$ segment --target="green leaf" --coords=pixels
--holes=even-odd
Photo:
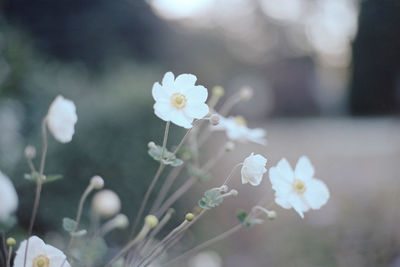
[[[166,149],[164,149],[164,153],[163,154],[163,149],[161,146],[157,145],[156,146],[149,148],[148,153],[153,159],[157,161],[161,161],[166,165],[170,165],[174,167],[179,166],[183,164],[183,161],[175,156],[174,154]]]
[[[250,227],[254,225],[255,224],[261,224],[265,221],[259,218],[249,217],[248,213],[242,210],[240,210],[237,215],[237,217],[241,224],[247,227]]]
[[[204,195],[201,200],[199,200],[198,204],[201,208],[206,209],[211,209],[216,207],[220,205],[223,201],[223,197],[219,197],[221,196],[221,192],[219,188],[213,188],[209,190],[207,190],[204,194]]]
[[[46,176],[44,181],[42,182],[44,183],[48,183],[56,181],[62,179],[63,176],[61,175],[48,175],[50,176]]]
[[[76,237],[78,237],[83,236],[87,234],[87,230],[83,229],[84,230],[80,230],[76,232],[70,232],[70,235]]]
[[[77,225],[75,220],[65,217],[64,219],[63,217],[63,227],[65,231],[70,232],[70,233],[74,231],[76,226]]]

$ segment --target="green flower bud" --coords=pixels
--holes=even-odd
[[[152,228],[156,227],[157,226],[159,221],[158,220],[156,216],[152,215],[147,215],[145,218],[145,223],[151,227]]]
[[[8,239],[7,237],[6,243],[8,246],[12,246],[16,245],[16,240],[14,238],[10,237]]]
[[[191,221],[193,220],[195,216],[194,215],[193,213],[187,213],[185,217],[186,220],[190,222]]]

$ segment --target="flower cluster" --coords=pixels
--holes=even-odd
[[[39,237],[32,235],[32,231],[39,204],[42,184],[55,181],[61,177],[45,175],[44,170],[47,147],[47,129],[60,143],[67,143],[73,140],[77,119],[75,103],[58,95],[51,104],[42,124],[43,138],[43,145],[40,168],[36,169],[32,161],[36,156],[36,149],[32,146],[27,146],[24,153],[31,171],[24,176],[36,185],[36,192],[30,225],[27,239],[21,242],[15,256],[14,267],[30,266],[35,267],[68,267],[75,262],[81,266],[102,266],[106,254],[114,256],[105,266],[153,266],[169,248],[175,244],[193,224],[209,210],[220,207],[226,199],[238,196],[239,190],[232,188],[231,180],[236,178],[237,170],[240,166],[241,183],[260,187],[267,172],[275,194],[275,203],[285,209],[294,209],[303,219],[304,213],[312,209],[319,209],[326,204],[330,196],[327,186],[321,181],[314,177],[315,171],[309,159],[304,156],[300,157],[294,171],[286,159],[280,160],[276,166],[267,168],[267,158],[260,154],[252,153],[241,162],[234,166],[223,183],[206,190],[196,206],[186,213],[180,224],[162,238],[156,237],[174,214],[172,207],[177,200],[199,181],[207,181],[211,179],[210,173],[214,166],[229,153],[236,149],[234,142],[244,143],[251,142],[266,146],[266,131],[260,128],[250,129],[242,116],[228,116],[230,109],[236,104],[250,99],[254,91],[247,86],[226,100],[220,110],[216,111],[215,106],[225,93],[222,87],[215,87],[208,102],[208,91],[204,86],[196,85],[197,77],[191,74],[182,74],[175,77],[172,72],[167,72],[160,83],[156,82],[151,90],[154,101],[154,115],[167,122],[161,146],[152,141],[148,143],[148,153],[159,165],[132,224],[131,237],[127,243],[119,252],[115,253],[115,249],[108,251],[104,237],[113,229],[125,229],[130,223],[127,216],[120,213],[122,203],[117,194],[109,189],[103,189],[105,182],[101,176],[95,175],[91,178],[86,189],[81,196],[75,218],[63,218],[62,225],[70,240],[65,245],[65,252],[45,243]],[[0,226],[7,224],[12,227],[13,215],[18,205],[17,194],[9,178],[0,172]],[[245,227],[261,224],[276,218],[278,212],[264,208],[264,202],[247,211],[239,211],[237,215],[239,224],[221,235],[225,237]],[[204,161],[199,155],[200,148],[215,131],[226,131],[227,141],[212,157]],[[189,261],[191,266],[210,266],[221,266],[221,261],[218,256],[212,253],[200,253]],[[172,150],[168,150],[168,135],[171,122],[188,130],[178,145]],[[80,223],[85,202],[94,190],[101,190],[92,197],[91,212],[91,231],[81,228]],[[147,206],[150,196],[167,165],[172,168],[152,206]],[[190,174],[185,183],[178,185],[178,189],[170,194],[170,189],[180,174]],[[11,261],[12,247],[17,243],[12,237],[6,240],[9,247],[7,263]],[[166,264],[171,264],[202,246],[202,244],[171,260]],[[219,239],[215,238],[204,243],[209,245]],[[145,214],[145,210],[150,210],[150,214]]]

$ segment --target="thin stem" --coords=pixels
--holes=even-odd
[[[206,172],[210,171],[214,165],[218,162],[227,151],[224,145],[219,151],[217,155],[216,156],[211,158],[208,162],[206,162],[202,168],[203,171]]]
[[[226,179],[222,185],[227,185],[228,181],[229,182],[233,175],[235,170],[239,167],[243,165],[243,163],[238,163],[240,164],[235,165]]]
[[[11,246],[9,246],[9,248],[7,260],[7,267],[10,267],[11,258],[12,254],[13,247]]]
[[[159,167],[145,195],[141,205],[138,213],[136,217],[132,228],[131,237],[133,236],[139,223],[144,211],[145,207],[146,206],[152,191],[160,176],[165,167],[165,166],[162,159],[163,159],[165,149],[167,144],[168,134],[169,132],[170,122],[169,120],[166,124],[163,141],[163,144],[161,158]]]
[[[173,153],[173,155],[177,155],[176,154],[182,146],[186,140],[193,128],[194,127],[196,126],[194,126],[188,130],[185,134],[183,138],[181,140],[177,147],[175,149]]]
[[[27,158],[27,160],[29,167],[31,171],[32,172],[36,172],[36,170],[33,163],[31,158]]]
[[[93,186],[90,182],[88,186],[82,195],[79,203],[77,213],[75,222],[76,222],[75,226],[72,232],[71,231],[71,235],[69,243],[67,247],[67,251],[68,253],[71,248],[73,243],[74,238],[73,233],[75,233],[78,229],[80,223],[83,207],[85,201],[88,196],[93,189]]]
[[[229,114],[229,113],[233,107],[233,106],[239,102],[240,102],[241,98],[240,97],[239,92],[238,92],[229,97],[222,106],[219,112],[219,114],[220,114],[225,117],[225,116]]]
[[[143,228],[141,230],[138,235],[121,250],[105,267],[111,267],[119,258],[123,256],[134,246],[140,241],[144,238],[151,229],[151,226],[147,224],[144,224]]]
[[[177,190],[168,198],[156,213],[158,217],[159,216],[161,215],[173,204],[188,190],[197,182],[197,178],[196,178],[192,176]]]
[[[238,224],[221,234],[198,245],[195,247],[187,251],[175,258],[163,264],[164,265],[169,265],[174,263],[188,256],[205,248],[230,236],[235,233],[239,231],[243,226],[242,224]]]
[[[183,164],[180,166],[172,169],[170,173],[166,179],[165,182],[157,196],[152,208],[151,209],[150,213],[154,213],[160,206],[165,199],[166,196],[169,190],[176,179],[179,175],[181,171],[182,171],[185,164]]]
[[[31,237],[35,220],[36,218],[37,212],[39,205],[42,186],[42,179],[44,170],[47,151],[47,132],[46,130],[47,116],[43,119],[42,124],[42,130],[43,146],[41,160],[40,166],[39,177],[36,181],[36,190],[34,204],[31,217],[28,233],[28,237],[26,246],[25,250],[24,261],[24,267],[26,267],[27,255],[29,244],[29,238]]]

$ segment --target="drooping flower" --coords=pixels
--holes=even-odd
[[[47,124],[50,131],[56,140],[62,143],[66,143],[71,141],[75,131],[74,127],[77,121],[76,108],[74,103],[70,100],[66,99],[62,96],[58,95],[55,99],[50,106],[47,116]]]
[[[0,171],[0,221],[5,221],[12,213],[16,211],[18,204],[18,197],[15,189],[12,183],[8,177],[6,176]]]
[[[164,76],[161,84],[157,82],[153,85],[152,92],[153,97],[156,102],[154,105],[155,114],[164,121],[170,121],[179,126],[186,128],[191,128],[194,119],[200,119],[207,115],[209,111],[209,107],[204,103],[207,99],[208,93],[206,88],[200,85],[195,85],[197,78],[195,75],[189,74],[181,74],[174,79],[174,75],[172,72],[167,72]]]
[[[98,192],[94,195],[92,202],[92,207],[96,214],[97,214],[103,217],[108,218],[113,216],[119,212],[121,208],[121,203],[120,199],[116,193],[110,190],[106,189]]]
[[[65,254],[60,250],[50,245],[44,243],[41,239],[36,236],[29,237],[29,242],[26,260],[26,266],[33,267],[71,267],[71,265],[67,262]],[[14,267],[23,267],[24,265],[25,253],[27,242],[26,240],[21,243],[19,248],[18,248],[14,262]]]
[[[259,128],[251,129],[247,127],[246,120],[241,116],[231,117],[225,118],[220,116],[219,124],[215,126],[210,126],[210,129],[216,131],[221,130],[225,131],[228,138],[233,141],[246,142],[252,142],[257,143],[263,145],[267,145],[267,141],[265,138],[267,132],[263,129]]]
[[[299,215],[304,218],[303,212],[305,212],[311,209],[319,209],[326,204],[330,196],[327,186],[321,181],[313,177],[314,175],[314,169],[310,161],[306,156],[301,156],[297,163],[294,172],[288,162],[285,158],[280,160],[276,167],[270,168],[269,175],[272,187],[275,191],[275,202],[282,207],[286,209],[294,208]]]
[[[261,182],[264,174],[267,170],[266,168],[267,160],[266,158],[258,154],[254,155],[254,153],[250,153],[252,154],[246,158],[243,163],[242,170],[241,168],[242,184],[244,184],[249,183],[254,186],[258,186]]]

